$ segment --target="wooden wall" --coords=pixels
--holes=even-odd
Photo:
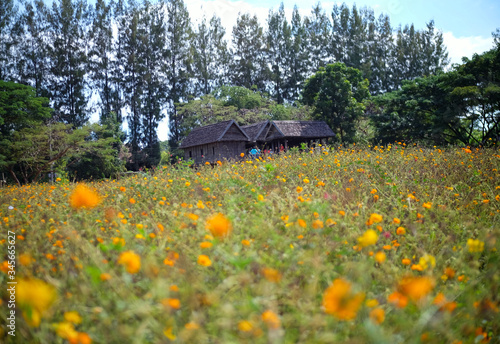
[[[206,162],[214,163],[218,160],[231,159],[236,159],[240,157],[240,154],[245,152],[245,141],[223,141],[214,143],[196,146],[191,147],[184,149],[184,160],[193,160],[197,164],[202,164]],[[241,138],[241,132],[239,136]]]

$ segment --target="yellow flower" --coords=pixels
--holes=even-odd
[[[296,191],[297,193],[301,193],[303,190],[304,189],[300,186],[297,186]]]
[[[375,259],[379,264],[383,264],[381,263],[385,262],[386,258],[386,254],[383,252],[377,252],[375,255]]]
[[[74,311],[69,311],[71,312],[65,312],[64,314],[64,318],[66,321],[67,322],[74,324],[80,324],[82,321],[82,319],[78,312]]]
[[[23,315],[28,324],[33,327],[38,327],[40,323],[43,314],[52,304],[55,300],[57,296],[55,288],[41,280],[37,279],[19,279],[16,288],[16,302],[23,312]]]
[[[101,203],[101,197],[95,191],[83,184],[78,184],[71,194],[70,199],[70,206],[75,209],[79,209],[83,208],[90,209],[95,207]]]
[[[424,256],[420,258],[419,263],[420,266],[425,270],[430,267],[434,268],[436,264],[436,261],[434,256],[427,254],[424,255]]]
[[[197,261],[199,265],[205,266],[207,267],[212,265],[210,258],[206,255],[199,255]]]
[[[351,284],[344,279],[338,278],[325,290],[323,297],[323,302],[322,304],[325,312],[335,317],[340,320],[351,320],[355,318],[359,309],[360,308],[365,297],[364,293],[353,294],[351,291]]]
[[[72,323],[68,322],[63,322],[56,324],[55,327],[56,334],[60,337],[69,341],[72,341],[78,338],[78,333],[74,328]]]
[[[484,249],[484,242],[481,241],[477,239],[468,239],[467,244],[467,245],[469,252],[473,253],[476,252],[482,252]]]
[[[363,235],[357,239],[361,247],[366,247],[372,245],[373,245],[377,242],[378,238],[378,235],[375,230],[369,229]]]
[[[173,328],[171,327],[167,327],[163,332],[163,333],[168,339],[172,341],[176,340],[177,337],[173,334]]]
[[[124,265],[126,269],[130,274],[133,274],[138,273],[141,267],[141,259],[139,255],[132,251],[126,251],[122,253],[121,254],[119,258],[118,263]]]
[[[279,328],[281,323],[279,318],[277,314],[270,310],[266,310],[266,311],[262,313],[261,317],[264,322],[266,323],[268,327],[272,329],[276,329]]]
[[[219,213],[210,217],[206,222],[206,229],[208,229],[214,237],[224,237],[230,234],[232,230],[232,225],[230,221],[223,214]]]
[[[243,332],[249,332],[253,329],[253,325],[250,321],[244,320],[243,320],[238,323],[238,329]]]

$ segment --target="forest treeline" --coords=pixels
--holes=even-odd
[[[92,113],[99,113],[100,124],[106,124],[105,130],[87,129],[91,138],[103,137],[115,139],[114,159],[126,160],[128,169],[138,170],[141,166],[155,166],[160,160],[160,144],[157,131],[159,122],[168,115],[170,132],[168,144],[171,152],[175,152],[183,137],[194,127],[225,118],[236,118],[243,125],[263,118],[286,119],[322,118],[340,133],[340,140],[348,142],[363,136],[378,140],[399,139],[397,131],[423,139],[440,135],[436,130],[404,128],[411,120],[401,118],[412,111],[417,114],[423,107],[407,101],[399,102],[412,85],[437,76],[442,79],[449,62],[441,33],[430,20],[425,29],[419,31],[411,24],[393,28],[388,15],[375,16],[373,9],[333,5],[332,9],[323,9],[319,3],[313,6],[309,15],[302,17],[295,6],[290,22],[286,17],[283,4],[276,10],[270,10],[266,23],[260,23],[256,16],[240,12],[231,33],[227,32],[216,14],[193,24],[183,0],[162,0],[154,2],[117,1],[55,0],[50,7],[41,0],[28,0],[17,4],[12,0],[0,0],[2,11],[0,15],[0,80],[31,86],[34,93],[20,87],[28,98],[34,97],[54,110],[37,118],[47,123],[68,125],[75,129],[85,129]],[[485,141],[473,135],[478,131],[477,120],[462,130],[454,125],[455,141]],[[66,162],[82,175],[92,158],[90,151],[80,147],[81,156]],[[336,102],[327,94],[334,89],[343,89],[344,102]],[[462,106],[476,109],[470,97],[475,91],[463,89],[461,95],[470,101]],[[119,126],[126,121],[128,127],[126,150],[119,143],[126,139]],[[3,130],[5,135],[30,125],[18,125]],[[14,93],[15,86],[3,85],[4,89]],[[467,86],[462,79],[455,86]],[[431,84],[427,95],[434,96]],[[432,83],[444,84],[440,78]]]

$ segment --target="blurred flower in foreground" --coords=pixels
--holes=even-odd
[[[351,284],[344,279],[338,278],[325,290],[323,297],[323,303],[324,311],[340,320],[351,320],[355,318],[359,309],[360,308],[365,297],[364,293],[353,294],[351,291]]]
[[[373,230],[369,229],[363,235],[357,239],[361,247],[366,247],[372,245],[373,245],[377,242],[378,238],[378,234]]]
[[[83,184],[78,184],[70,196],[70,206],[75,209],[79,209],[84,208],[90,209],[95,207],[101,203],[101,197],[95,191]]]
[[[139,255],[132,251],[126,251],[122,253],[121,254],[119,258],[118,263],[124,265],[126,269],[130,274],[133,274],[138,273],[141,267],[141,259]]]
[[[275,329],[279,328],[281,323],[279,318],[277,314],[270,310],[266,310],[266,311],[262,313],[261,317],[263,322],[265,322],[270,329]]]
[[[415,302],[419,301],[433,290],[434,286],[434,280],[426,276],[421,277],[405,277],[399,282],[398,289],[400,293],[406,296],[411,300]]]
[[[477,239],[476,240],[472,239],[468,239],[467,244],[467,245],[469,252],[473,253],[476,252],[482,252],[484,249],[484,242],[481,241]]]
[[[52,304],[56,299],[57,295],[54,287],[39,279],[19,279],[16,290],[16,300],[17,304],[21,310],[24,318],[30,327],[38,327],[40,323],[43,314]]]
[[[222,237],[226,236],[230,234],[232,230],[232,224],[223,214],[219,213],[210,217],[206,222],[206,229],[208,229],[214,237]]]

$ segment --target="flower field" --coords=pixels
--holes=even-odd
[[[0,212],[2,257],[0,276],[2,287],[0,342],[13,343],[409,343],[500,343],[500,149],[426,148],[398,143],[381,147],[321,147],[305,152],[294,152],[251,160],[244,156],[239,162],[222,162],[193,169],[184,165],[159,167],[156,171],[100,182],[76,184],[60,179],[55,183],[0,188]],[[6,287],[14,270],[16,283],[15,308],[9,308],[11,296]],[[8,316],[15,309],[15,337],[9,335]],[[15,233],[15,245],[8,237],[8,233]],[[15,255],[15,266],[8,265]]]

